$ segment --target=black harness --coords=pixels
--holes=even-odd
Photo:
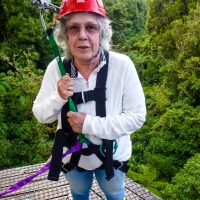
[[[95,145],[90,142],[87,144],[88,148],[83,149],[72,154],[69,162],[64,164],[63,165],[62,160],[63,146],[70,148],[75,145],[78,138],[78,134],[73,131],[68,121],[66,114],[69,110],[69,103],[67,102],[63,107],[61,112],[62,128],[56,132],[55,141],[52,150],[52,159],[48,177],[49,180],[58,181],[59,177],[60,169],[65,173],[70,171],[76,167],[78,171],[86,171],[78,166],[78,163],[80,159],[81,155],[88,156],[94,154],[104,163],[98,169],[105,169],[106,175],[106,179],[109,180],[114,176],[114,172],[113,168],[118,169],[126,173],[128,171],[129,167],[126,162],[113,161],[113,152],[114,140],[109,140],[103,139],[102,149],[105,154],[104,156],[100,151],[100,145]],[[104,51],[105,56],[106,60],[106,64],[100,70],[97,75],[96,86],[93,90],[75,93],[72,97],[75,106],[82,103],[86,103],[89,101],[96,101],[96,116],[105,117],[106,115],[106,103],[105,105],[106,97],[106,82],[108,69],[109,55],[108,51]],[[66,60],[64,59],[63,63],[67,74],[68,72],[71,78],[71,60]],[[84,96],[84,101],[82,97],[82,96]]]

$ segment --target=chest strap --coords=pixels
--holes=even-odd
[[[77,105],[82,103],[86,103],[90,101],[105,101],[106,99],[105,88],[101,88],[97,89],[96,88],[93,90],[86,91],[74,93],[73,97],[72,98],[74,102],[76,102]]]

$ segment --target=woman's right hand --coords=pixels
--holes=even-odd
[[[57,90],[59,94],[62,99],[66,100],[71,96],[73,95],[73,84],[71,79],[69,75],[69,74],[64,75],[66,76],[61,77],[61,78],[57,83]]]

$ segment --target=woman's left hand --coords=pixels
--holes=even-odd
[[[76,133],[81,133],[82,131],[83,124],[85,119],[86,115],[85,113],[78,112],[74,112],[70,111],[67,113],[68,121],[69,122],[71,127],[72,127],[72,130]]]

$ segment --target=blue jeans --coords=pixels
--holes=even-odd
[[[122,200],[124,199],[125,187],[124,179],[125,173],[119,170],[114,171],[115,175],[113,178],[108,181],[107,181],[105,177],[106,177],[105,170],[101,169],[90,170],[82,172],[78,172],[76,168],[65,174],[65,176],[70,185],[71,192],[73,199],[74,200],[89,200],[89,196],[90,190],[91,189],[94,175],[95,175],[97,181],[99,186],[104,193],[106,197],[107,200]]]

